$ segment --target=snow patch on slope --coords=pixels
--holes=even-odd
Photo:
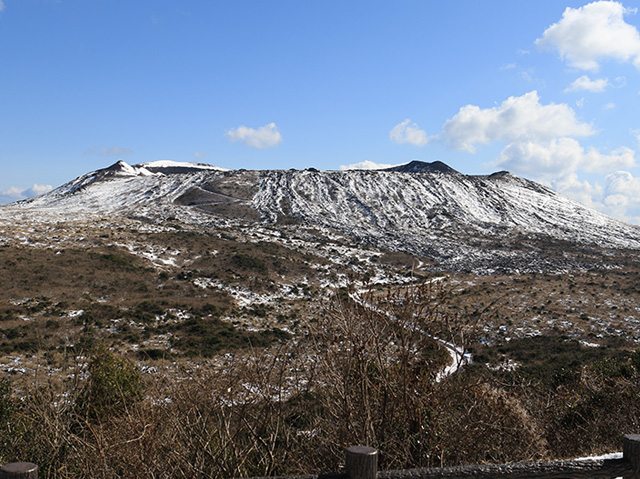
[[[147,169],[140,165],[132,166],[121,160],[115,164],[105,170],[110,172],[117,176],[152,176],[156,173],[153,173]]]
[[[157,160],[159,161],[146,162],[136,166],[147,168],[186,168],[196,170],[206,170],[227,171],[231,171],[225,168],[204,163],[183,162],[179,162],[170,160]]]
[[[561,253],[550,260],[540,259],[537,253],[528,258],[527,251],[535,251],[521,242],[545,240],[537,243],[538,253],[549,237],[584,247],[628,248],[640,251],[640,227],[627,224],[590,209],[539,184],[505,172],[484,176],[463,175],[437,162],[426,164],[411,163],[401,170],[301,171],[224,171],[216,167],[163,161],[131,166],[121,161],[109,168],[89,173],[42,196],[0,208],[0,217],[64,219],[98,218],[117,215],[158,224],[175,221],[205,229],[241,225],[257,225],[254,220],[269,224],[314,224],[352,238],[354,248],[370,246],[432,258],[441,269],[481,270],[486,274],[501,271],[562,271],[575,265],[564,261]],[[195,202],[176,201],[188,192],[203,192]]]

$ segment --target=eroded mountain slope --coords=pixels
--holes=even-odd
[[[424,256],[432,260],[434,269],[498,272],[507,270],[552,271],[584,266],[571,250],[591,247],[640,250],[640,228],[619,221],[590,209],[539,184],[505,172],[484,176],[464,175],[439,162],[430,163],[416,162],[387,170],[363,171],[274,170],[270,171],[224,170],[202,164],[188,164],[180,168],[160,162],[132,166],[120,162],[108,168],[87,174],[41,197],[3,208],[4,213],[32,221],[37,217],[84,218],[120,215],[156,223],[174,220],[206,229],[263,223],[278,224],[313,224],[330,228],[353,239],[354,243]]]

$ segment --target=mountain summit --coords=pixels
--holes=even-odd
[[[542,185],[506,172],[480,176],[463,175],[441,162],[426,163],[417,161],[385,170],[320,171],[314,170],[228,170],[200,163],[153,162],[130,166],[121,161],[110,167],[86,174],[40,197],[23,201],[9,207],[30,214],[95,218],[118,215],[161,224],[170,218],[204,228],[261,225],[287,229],[300,223],[317,225],[350,237],[356,242],[389,250],[410,253],[433,261],[434,267],[468,270],[517,269],[531,270],[533,263],[528,257],[545,257],[553,247],[557,251],[547,262],[557,270],[562,270],[564,246],[574,248],[593,247],[640,250],[640,228],[618,221],[559,194]]]
[[[458,172],[441,161],[427,162],[417,161],[419,160],[414,160],[409,163],[393,167],[386,170],[386,171],[409,172],[438,172],[446,174],[458,173]]]

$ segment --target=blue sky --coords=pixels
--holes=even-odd
[[[640,170],[637,158],[640,145],[640,1],[560,2],[556,0],[426,1],[242,1],[0,0],[0,203],[44,192],[89,171],[105,167],[120,159],[132,164],[163,159],[204,162],[228,168],[266,169],[367,167],[405,163],[412,160],[441,161],[466,174],[483,174],[505,169],[543,183],[590,206],[627,221],[640,225]]]

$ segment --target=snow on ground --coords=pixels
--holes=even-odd
[[[274,294],[262,293],[256,293],[247,288],[230,285],[210,278],[204,278],[200,277],[195,279],[192,283],[196,286],[203,289],[213,289],[225,292],[234,298],[236,304],[240,307],[246,307],[254,305],[261,305],[272,304],[281,299],[294,300],[303,298],[304,294],[299,291],[297,287],[291,284],[283,283],[277,283],[278,293]]]
[[[580,244],[597,244],[608,247],[640,249],[640,228],[620,222],[587,208],[540,185],[507,173],[479,176],[437,172],[361,171],[323,172],[311,171],[223,171],[212,165],[161,161],[132,166],[124,164],[89,173],[40,197],[23,201],[0,208],[0,218],[10,218],[17,224],[20,216],[36,219],[85,220],[118,216],[142,219],[156,225],[172,217],[183,224],[201,228],[212,228],[248,224],[244,220],[212,215],[198,207],[177,204],[175,200],[195,188],[221,184],[224,191],[236,192],[240,203],[254,208],[263,223],[275,224],[283,217],[332,230],[349,238],[353,249],[367,249],[367,245],[435,258],[442,268],[465,268],[491,274],[508,268],[538,271],[553,268],[558,271],[568,269],[563,260],[527,259],[519,249],[508,247],[515,234],[546,235]],[[142,174],[146,168],[167,169],[167,174]],[[354,253],[353,257],[362,262],[368,254]],[[503,249],[491,245],[492,240],[507,244]],[[170,173],[176,167],[188,172]],[[326,245],[339,253],[340,247]]]
[[[461,347],[430,334],[425,331],[420,331],[424,334],[441,344],[447,350],[452,362],[436,375],[436,382],[440,382],[445,378],[454,374],[466,365],[472,363],[472,357],[471,353],[467,352]],[[364,290],[349,293],[351,299],[362,306],[382,314],[393,319],[394,317],[390,312],[380,308],[364,300],[361,295]],[[436,278],[432,281],[436,282],[444,278]]]
[[[440,382],[445,378],[455,373],[466,365],[472,363],[472,357],[471,353],[467,352],[461,347],[436,337],[432,337],[445,347],[451,358],[451,363],[436,375],[436,382]]]
[[[182,162],[173,161],[169,160],[159,160],[157,161],[147,162],[136,166],[147,168],[188,168],[201,170],[231,171],[229,169],[204,163]]]
[[[623,453],[621,452],[613,452],[615,453],[611,453],[595,456],[591,456],[578,458],[574,459],[580,461],[593,460],[603,460],[618,459],[622,459],[623,457]]]
[[[183,252],[175,249],[171,250],[170,248],[139,242],[132,243],[114,242],[114,245],[125,249],[134,255],[139,256],[149,261],[157,267],[161,268],[169,266],[171,267],[175,267],[179,266],[177,259],[181,256],[186,259],[188,256],[187,252]],[[184,263],[180,265],[181,267]]]

